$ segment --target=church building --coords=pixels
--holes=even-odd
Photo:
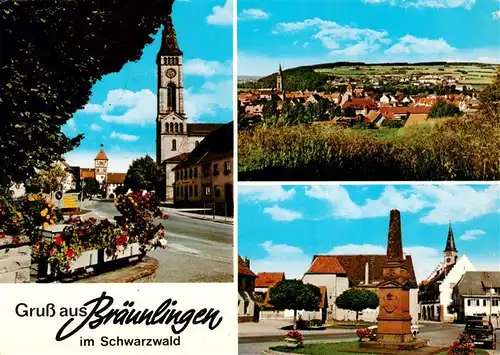
[[[450,221],[447,239],[443,257],[443,261],[436,268],[426,279],[421,282],[418,295],[420,311],[420,320],[426,320],[448,322],[452,322],[457,318],[455,314],[451,313],[449,307],[452,303],[452,297],[453,289],[467,271],[475,271],[475,267],[465,254],[459,257],[454,238],[451,222]]]
[[[161,46],[156,58],[158,79],[157,84],[157,134],[156,141],[157,163],[164,167],[166,174],[166,202],[173,202],[175,175],[173,168],[186,159],[187,155],[208,135],[213,131],[222,126],[222,124],[202,123],[188,123],[188,118],[184,110],[183,75],[183,54],[178,45],[175,29],[172,22],[171,16],[169,16],[162,32]]]

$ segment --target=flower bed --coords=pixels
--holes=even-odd
[[[454,341],[453,343],[448,350],[448,354],[451,355],[474,355],[475,353],[475,346],[472,338],[469,334],[461,333],[458,339],[459,340]]]
[[[287,341],[287,347],[299,347],[303,346],[304,337],[303,334],[296,330],[291,330],[286,333],[285,338],[286,343]]]
[[[79,217],[70,217],[65,225],[50,236],[33,245],[41,261],[46,260],[47,268],[46,275],[55,274],[66,274],[85,269],[94,268],[119,259],[130,258],[141,259],[149,250],[159,247],[166,247],[165,235],[162,224],[153,224],[153,219],[162,215],[155,197],[149,193],[140,191],[127,195],[121,195],[115,201],[115,206],[122,216],[115,221],[103,220],[98,222],[95,218],[83,219]]]

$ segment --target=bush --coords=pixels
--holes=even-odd
[[[371,130],[351,130],[332,125],[293,126],[276,128],[258,128],[252,132],[239,132],[239,180],[248,180],[325,181],[332,180],[340,181],[356,180],[360,181],[451,180],[500,180],[500,128],[495,118],[482,113],[474,116],[448,119],[442,119],[433,125],[424,125],[401,130],[394,136],[381,138],[374,137]]]
[[[303,334],[296,330],[291,330],[287,332],[285,336],[286,338],[295,339],[296,341],[299,345],[303,345],[304,339],[304,338]]]

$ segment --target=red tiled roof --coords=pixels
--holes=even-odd
[[[181,154],[174,156],[163,161],[166,162],[181,162],[183,161],[188,157],[188,153],[181,153]]]
[[[349,279],[356,284],[358,284],[365,281],[365,272],[366,262],[369,266],[369,275],[368,279],[369,283],[377,283],[381,280],[383,267],[387,259],[387,255],[335,255],[335,256],[346,272]],[[415,275],[411,256],[407,255],[403,265],[407,266],[410,276],[410,281],[415,285],[417,284]]]
[[[346,274],[346,273],[342,266],[334,255],[327,255],[325,256],[314,256],[312,263],[307,273],[312,274],[310,273],[323,274]]]
[[[91,178],[95,178],[95,171],[94,169],[86,168],[81,168],[80,171],[80,179]]]
[[[257,278],[255,282],[255,287],[270,287],[275,285],[281,281],[285,279],[285,274],[282,272],[276,272],[272,273],[266,272],[262,272],[264,273],[259,273],[257,274]]]
[[[126,174],[124,173],[107,173],[107,177],[106,182],[110,184],[123,184],[124,180],[125,180]]]
[[[238,273],[244,275],[253,277],[257,277],[257,275],[251,271],[243,259],[239,256],[238,257]]]
[[[376,103],[371,99],[362,99],[354,98],[349,101],[345,102],[342,108],[344,109],[349,107],[356,108],[376,108],[378,107]]]
[[[346,274],[349,279],[356,285],[365,282],[365,272],[366,262],[369,266],[369,272],[368,283],[377,283],[381,280],[383,267],[386,262],[386,255],[315,255],[313,261],[307,273],[340,274]],[[407,266],[410,276],[410,280],[412,284],[417,285],[411,256],[407,255],[403,265]]]
[[[103,149],[100,149],[100,150],[94,160],[108,160],[108,158],[105,153]]]

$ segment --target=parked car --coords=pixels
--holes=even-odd
[[[411,327],[412,335],[416,338],[419,333],[419,326],[417,325],[413,325],[412,323]],[[372,331],[372,336],[370,336],[374,339],[376,336],[377,331],[378,327],[377,325],[374,325],[367,328],[368,329]]]
[[[467,320],[464,332],[472,337],[475,345],[484,345],[491,349],[496,349],[496,337],[495,330],[490,321],[484,320],[470,319]]]

